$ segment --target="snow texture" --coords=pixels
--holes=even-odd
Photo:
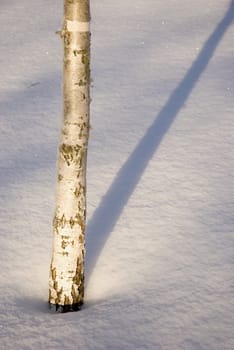
[[[56,163],[62,105],[61,86],[62,58],[62,44],[54,32],[61,28],[63,5],[53,1],[1,0],[0,9],[1,45],[0,68],[1,79],[0,94],[1,101],[0,178],[1,200],[0,265],[0,350],[14,350],[234,350],[234,344],[234,254],[234,176],[234,135],[234,45],[234,1],[141,0],[91,1],[92,19],[92,74],[93,80],[91,114],[92,129],[89,146],[88,165],[88,207],[85,305],[79,313],[51,314],[47,308],[48,278],[52,244],[52,224],[56,179]]]

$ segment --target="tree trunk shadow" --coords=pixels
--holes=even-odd
[[[86,283],[87,283],[99,256],[110,234],[118,220],[124,207],[127,203],[138,183],[146,168],[148,163],[154,154],[176,117],[178,113],[188,98],[208,64],[221,40],[234,18],[234,0],[232,0],[228,9],[225,15],[208,39],[194,62],[177,87],[170,96],[152,124],[146,132],[126,161],[118,172],[114,180],[102,200],[100,204],[88,222],[87,226],[86,243],[87,254],[86,255]]]

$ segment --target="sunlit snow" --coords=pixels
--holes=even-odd
[[[234,350],[234,175],[234,45],[234,1],[224,0],[191,1],[183,0],[91,1],[92,19],[92,79],[91,130],[88,161],[88,212],[86,250],[86,295],[84,307],[79,313],[50,314],[47,304],[49,267],[52,247],[52,225],[56,180],[56,161],[62,110],[61,80],[62,68],[62,44],[55,32],[61,28],[63,2],[0,0],[0,38],[1,42],[0,69],[0,119],[0,183],[1,187],[0,278],[0,349],[11,350]]]

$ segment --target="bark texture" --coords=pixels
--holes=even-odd
[[[58,161],[58,180],[56,202],[56,207],[53,225],[54,235],[54,245],[50,270],[49,289],[49,303],[51,308],[59,312],[75,311],[79,309],[83,302],[84,292],[84,266],[85,244],[86,200],[86,165],[89,128],[89,110],[90,98],[89,94],[90,74],[90,36],[89,25],[90,19],[89,0],[64,0],[64,25],[60,33],[64,43],[64,57],[63,88],[64,101],[63,120]]]

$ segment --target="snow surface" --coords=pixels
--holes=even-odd
[[[88,210],[86,276],[86,296],[84,308],[79,313],[51,314],[47,308],[48,276],[52,243],[52,221],[54,206],[56,174],[56,157],[61,116],[61,92],[62,46],[54,32],[62,27],[62,2],[39,0],[0,0],[0,26],[1,54],[0,58],[1,136],[0,143],[1,165],[0,301],[0,350],[76,350],[234,350],[234,254],[234,176],[233,137],[234,117],[234,45],[234,1],[203,0],[147,0],[91,1],[92,17],[92,72],[93,80],[91,113],[92,129],[89,147],[88,176]]]

